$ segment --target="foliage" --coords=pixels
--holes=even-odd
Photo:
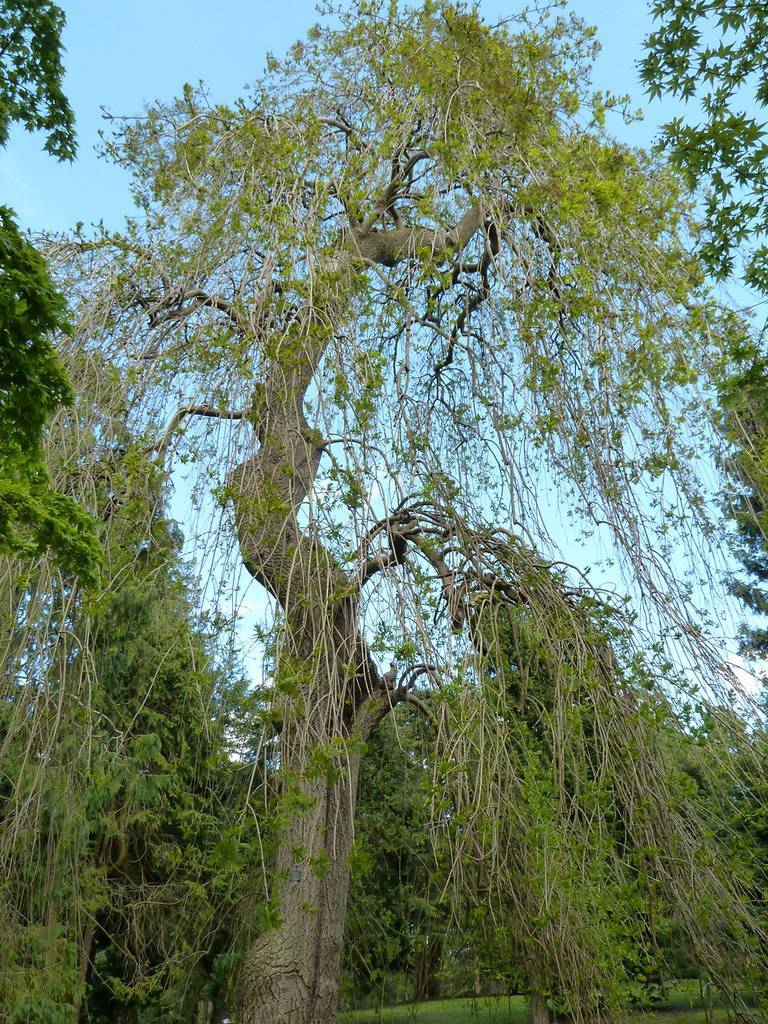
[[[41,131],[46,135],[45,149],[60,160],[72,160],[75,154],[74,114],[62,89],[63,75],[61,33],[65,23],[64,10],[50,0],[4,0],[0,17],[0,146],[7,144],[11,123],[20,122],[27,131]]]
[[[690,723],[691,677],[701,678],[703,693],[724,695],[722,656],[702,630],[691,592],[712,583],[700,551],[719,537],[702,468],[714,444],[708,393],[731,360],[745,327],[713,300],[689,242],[699,229],[681,179],[658,157],[625,147],[604,130],[605,112],[617,102],[594,94],[589,82],[594,36],[578,20],[525,18],[489,27],[468,5],[360,0],[268,66],[247,97],[230,106],[212,104],[201,87],[120,123],[108,150],[132,174],[139,213],[124,229],[60,247],[74,281],[81,345],[114,360],[132,386],[129,427],[159,454],[190,466],[196,500],[211,487],[221,510],[200,554],[218,591],[236,543],[238,562],[264,588],[275,614],[267,645],[281,800],[271,875],[271,923],[242,956],[237,1013],[241,1023],[333,1018],[357,772],[377,722],[408,698],[434,722],[429,818],[437,846],[453,852],[446,876],[463,896],[486,908],[487,933],[507,962],[523,959],[530,989],[552,994],[577,1022],[618,1010],[654,962],[650,920],[656,908],[677,916],[708,970],[725,974],[765,956],[741,878],[726,871],[721,851],[670,748]],[[588,581],[587,551],[609,550],[637,606]],[[379,967],[404,955],[385,944],[374,950]]]
[[[732,272],[734,252],[745,242],[755,245],[746,272],[747,282],[764,291],[768,283],[768,250],[762,242],[768,223],[768,147],[765,143],[765,124],[759,117],[741,112],[745,100],[760,112],[768,103],[768,14],[760,5],[743,2],[658,0],[651,9],[661,24],[648,40],[641,72],[652,96],[671,95],[700,102],[705,118],[696,126],[679,118],[666,126],[661,142],[693,187],[705,182],[712,186],[705,213],[710,236],[700,251],[710,271],[723,278]],[[768,480],[768,364],[762,339],[753,339],[737,329],[729,346],[730,365],[716,382],[719,401],[718,425],[728,446],[721,463],[726,475],[725,511],[736,527],[733,547],[747,577],[735,574],[730,590],[741,599],[751,616],[742,631],[742,652],[756,658],[768,653],[768,633],[759,620],[768,612],[767,508]]]
[[[0,455],[0,551],[25,557],[38,556],[50,548],[65,571],[80,571],[86,581],[92,578],[99,556],[90,518],[71,498],[52,489],[43,460],[41,440],[47,421],[60,405],[73,401],[72,391],[61,364],[50,343],[50,335],[64,328],[65,303],[54,287],[41,255],[21,234],[9,210],[0,207],[0,262],[3,271],[0,280],[0,429],[4,441]]]
[[[742,243],[755,242],[744,273],[748,283],[764,292],[768,289],[768,249],[762,239],[768,228],[768,156],[762,112],[768,103],[768,15],[763,5],[740,0],[685,0],[655,0],[650,7],[659,25],[646,41],[647,53],[641,64],[641,75],[652,98],[667,94],[700,104],[699,119],[677,117],[663,127],[662,144],[693,187],[704,184],[712,188],[706,203],[706,224],[709,235],[699,251],[709,270],[720,278],[730,276],[735,255]]]
[[[426,826],[429,815],[429,741],[423,734],[429,727],[415,711],[402,713],[382,722],[369,741],[361,772],[349,904],[345,933],[345,961],[354,1001],[384,990],[390,1002],[389,987],[395,975],[404,976],[405,995],[420,998],[418,976],[424,952],[430,942],[441,942],[446,929],[445,908],[440,906],[439,863]]]
[[[681,950],[716,973],[722,986],[753,966],[735,958],[748,917],[749,871],[739,869],[728,830],[729,800],[711,801],[708,788],[729,763],[726,736],[733,742],[743,725],[738,717],[726,727],[722,710],[711,712],[721,730],[722,746],[702,741],[702,750],[692,754],[692,724],[675,712],[657,679],[666,670],[638,654],[618,667],[629,633],[613,611],[585,596],[558,594],[556,577],[547,584],[538,569],[538,584],[529,579],[528,599],[517,611],[489,610],[498,619],[493,634],[505,654],[487,680],[480,699],[495,719],[492,729],[473,740],[468,733],[465,709],[455,727],[470,758],[475,750],[468,791],[455,810],[455,844],[478,877],[474,887],[485,893],[477,923],[485,960],[496,964],[496,978],[509,990],[527,989],[547,995],[559,1011],[572,1012],[573,999],[609,1015],[626,1005],[647,1006],[658,997],[665,978],[671,977],[671,958]],[[503,888],[482,866],[495,846],[505,851],[508,884]],[[696,876],[712,872],[706,885],[724,888],[705,897],[679,871],[678,857],[689,863]],[[673,950],[668,939],[672,922],[680,927]],[[686,773],[686,765],[695,759],[697,785]],[[720,835],[712,834],[713,821],[723,823]],[[759,764],[757,750],[743,764]],[[483,719],[469,711],[476,728]],[[709,954],[718,948],[717,967]]]
[[[768,578],[768,519],[766,503],[768,492],[768,362],[762,341],[743,338],[733,343],[731,367],[717,383],[719,411],[715,420],[726,444],[720,459],[724,477],[722,500],[724,511],[735,527],[732,539],[732,549],[742,568],[732,573],[730,590],[742,602],[749,619],[741,627],[740,650],[749,657],[759,659],[768,651],[768,634],[762,620],[768,611],[765,583]]]
[[[3,681],[0,721],[0,797],[5,825],[0,837],[3,870],[1,923],[6,940],[0,999],[11,1021],[69,1023],[82,1007],[95,1020],[112,1021],[127,1013],[140,1022],[194,1020],[200,998],[214,1003],[227,990],[221,964],[229,964],[237,938],[230,919],[254,853],[240,801],[247,800],[257,769],[236,764],[231,757],[250,743],[255,713],[241,678],[215,652],[223,624],[201,622],[193,613],[178,533],[162,512],[162,479],[141,446],[131,445],[115,408],[122,402],[119,379],[104,361],[78,358],[70,363],[81,395],[76,409],[47,442],[60,447],[54,458],[77,470],[70,481],[100,520],[105,557],[104,588],[84,595],[71,580],[63,582],[44,559],[32,574],[8,559],[3,565]]]
[[[42,457],[41,441],[48,420],[60,405],[72,403],[73,393],[51,343],[51,336],[67,330],[65,301],[55,288],[42,257],[20,230],[10,209],[0,206],[0,432],[4,440],[0,454],[0,552],[28,558],[40,556],[50,547],[63,570],[80,572],[85,582],[93,582],[100,559],[91,519],[70,497],[51,488]],[[11,123],[20,120],[28,130],[40,129],[47,133],[45,148],[60,159],[73,159],[75,148],[73,115],[61,88],[60,33],[65,19],[60,7],[45,0],[11,0],[0,10],[0,146],[6,144]]]
[[[152,1020],[190,1020],[195,1011],[205,983],[213,1000],[217,987],[215,960],[229,953],[234,940],[225,907],[237,903],[241,879],[253,855],[238,803],[244,770],[229,761],[237,735],[225,735],[222,723],[235,720],[241,730],[254,720],[242,679],[226,677],[211,661],[210,626],[196,624],[186,593],[189,584],[178,561],[178,541],[169,525],[157,516],[136,560],[135,536],[113,537],[107,555],[110,574],[121,581],[106,600],[89,609],[93,671],[103,687],[94,708],[109,728],[92,739],[101,757],[94,753],[91,783],[103,796],[93,841],[106,868],[107,887],[91,956],[94,978],[84,1006],[91,1019],[112,1021],[118,1005],[150,1008]],[[134,472],[137,501],[143,501],[152,484]],[[119,516],[132,519],[129,502],[120,504]]]

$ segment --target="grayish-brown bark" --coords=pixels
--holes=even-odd
[[[528,1020],[529,1024],[549,1024],[550,1018],[548,1006],[545,996],[536,988],[532,987],[529,994],[528,1015]]]
[[[352,757],[347,770],[334,779],[322,778],[300,785],[301,794],[313,803],[304,813],[295,813],[284,829],[276,866],[280,926],[264,933],[247,952],[241,969],[238,1020],[245,1024],[266,1024],[266,1020],[294,1024],[324,1024],[335,1020],[343,939],[344,916],[349,879],[349,860],[359,757]]]

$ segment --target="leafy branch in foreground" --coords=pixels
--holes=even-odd
[[[650,7],[658,25],[646,41],[647,52],[641,64],[641,76],[652,99],[667,94],[696,104],[696,113],[689,117],[676,117],[663,127],[661,143],[675,165],[680,168],[692,187],[707,186],[711,190],[705,205],[705,222],[708,233],[699,251],[709,271],[721,278],[733,273],[735,256],[745,242],[753,245],[745,266],[745,281],[761,291],[768,292],[768,248],[764,242],[768,229],[768,147],[764,114],[768,101],[768,14],[763,5],[740,0],[695,0],[655,0]]]
[[[73,392],[60,361],[52,348],[50,338],[65,327],[65,302],[54,287],[41,254],[21,234],[8,209],[0,208],[0,416],[0,434],[4,440],[0,449],[0,552],[27,558],[36,557],[51,548],[64,571],[79,571],[84,580],[91,580],[100,558],[91,517],[70,497],[53,489],[44,463],[42,440],[48,421],[60,406],[73,402]]]
[[[65,300],[55,289],[42,256],[21,232],[10,209],[0,205],[0,454],[0,552],[31,559],[53,550],[63,571],[80,573],[84,581],[93,582],[101,558],[91,519],[70,497],[51,488],[42,453],[42,439],[49,419],[60,406],[73,403],[73,394],[51,340],[67,329]],[[47,0],[8,0],[0,11],[0,146],[7,144],[11,123],[21,122],[26,129],[46,132],[45,148],[61,160],[73,158],[75,151],[74,117],[61,87],[62,74],[60,34],[65,20],[61,8]]]
[[[64,12],[59,5],[48,0],[4,0],[0,18],[0,147],[7,143],[11,125],[15,122],[21,123],[27,131],[39,131],[45,134],[45,149],[59,160],[73,160],[76,147],[73,112],[62,88],[63,75],[61,34],[65,21]]]

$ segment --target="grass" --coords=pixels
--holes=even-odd
[[[368,1009],[339,1014],[336,1024],[445,1024],[525,1024],[527,1017],[527,1001],[523,996],[499,997],[484,997],[474,1000],[466,997],[384,1007],[381,1016],[377,1010]],[[694,982],[681,982],[672,989],[668,998],[653,1012],[635,1015],[632,1024],[706,1024],[706,1015],[700,1004],[698,984]],[[711,1015],[716,1024],[726,1020],[727,1015],[725,1009],[715,1009]]]
[[[384,1007],[382,1016],[375,1010],[364,1010],[340,1014],[337,1019],[338,1024],[378,1024],[382,1020],[387,1024],[470,1024],[524,1024],[527,1013],[526,999],[521,996],[492,998],[482,997],[476,1000],[465,998],[438,1000],[416,1004],[402,1004],[395,1006]]]

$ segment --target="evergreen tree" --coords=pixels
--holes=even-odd
[[[223,625],[200,620],[194,612],[177,530],[163,513],[163,479],[143,445],[132,443],[115,409],[120,407],[119,376],[102,360],[80,359],[73,363],[81,400],[58,437],[65,449],[52,454],[50,461],[76,467],[70,486],[100,520],[105,559],[103,589],[85,594],[43,560],[32,573],[15,560],[4,562],[3,684],[0,726],[2,908],[0,919],[6,940],[0,999],[11,1020],[40,1024],[69,1024],[86,1012],[94,1020],[193,1022],[203,999],[213,1005],[224,1000],[238,935],[231,925],[257,848],[249,836],[260,826],[242,812],[257,766],[239,764],[235,753],[243,747],[238,728],[254,736],[256,710],[242,678],[217,657],[216,644]],[[101,407],[96,399],[107,377],[111,407]]]

